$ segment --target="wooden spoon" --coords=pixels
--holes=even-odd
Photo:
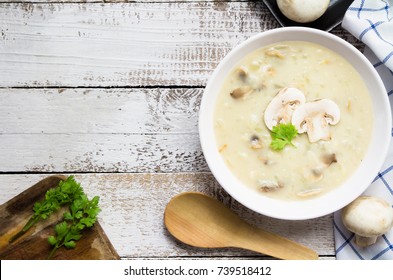
[[[289,240],[283,237],[255,227],[242,220],[234,213],[217,200],[201,193],[191,192],[187,192],[175,196],[168,204],[165,210],[164,217],[164,222],[168,230],[174,237],[188,245],[205,248],[216,248],[233,247],[246,249],[275,257],[281,259],[318,259],[318,254],[314,251],[304,246]]]

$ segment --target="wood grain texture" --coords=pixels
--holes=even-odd
[[[218,184],[209,172],[200,147],[197,128],[197,117],[203,88],[217,64],[232,48],[253,35],[280,26],[261,1],[171,1],[76,0],[56,1],[46,0],[26,1],[0,0],[0,173],[0,205],[47,175],[31,173],[78,172],[76,178],[81,181],[89,195],[100,195],[103,211],[100,215],[100,223],[119,254],[125,259],[162,258],[270,259],[264,256],[238,249],[221,249],[213,250],[193,248],[177,241],[167,232],[163,224],[163,214],[166,203],[176,194],[186,191],[199,191],[216,197],[249,223],[280,234],[316,250],[322,259],[334,259],[333,215],[307,221],[281,221],[263,216],[249,210],[232,199]],[[361,49],[364,45],[338,26],[331,32]]]
[[[51,252],[53,247],[48,244],[47,237],[54,234],[54,227],[63,220],[62,215],[66,211],[65,207],[55,212],[46,219],[42,220],[35,224],[27,231],[12,242],[9,242],[10,238],[15,236],[26,224],[33,213],[33,206],[37,201],[42,201],[45,195],[48,190],[57,186],[61,180],[65,180],[67,176],[61,176],[49,176],[37,182],[32,186],[3,204],[0,204],[0,259],[17,260],[28,260],[47,259]],[[83,230],[83,236],[77,243],[76,249],[68,250],[63,247],[58,249],[52,258],[70,260],[76,259],[83,260],[111,260],[120,259],[98,221],[94,226]]]
[[[0,152],[0,172],[21,172],[25,171],[46,172],[162,172],[208,171],[201,149],[197,130],[199,105],[203,89],[158,89],[0,89]]]
[[[88,88],[80,89],[0,89],[0,134],[198,134],[198,116],[200,103],[203,92],[202,88],[191,89],[183,88],[155,88],[151,89],[137,88],[103,89]]]
[[[100,223],[114,247],[121,257],[126,258],[165,257],[250,257],[263,258],[260,255],[239,249],[204,249],[194,248],[175,240],[166,230],[163,223],[163,215],[165,207],[172,197],[182,192],[189,191],[198,191],[216,197],[248,223],[282,235],[311,248],[323,256],[329,258],[334,257],[334,246],[332,222],[332,215],[306,221],[284,221],[266,217],[249,210],[234,200],[223,190],[209,173],[182,173],[180,174],[79,174],[74,177],[82,184],[88,196],[100,195],[101,199],[100,204],[103,209],[99,217]],[[21,174],[23,175],[0,175],[0,204],[10,199],[47,175]]]
[[[167,230],[178,240],[184,243],[195,247],[206,248],[240,248],[249,250],[280,259],[291,260],[313,260],[318,259],[318,254],[313,250],[293,241],[247,223],[217,199],[199,192],[183,192],[170,200],[165,209],[164,216],[164,223]]]
[[[87,4],[57,3],[53,4],[27,3],[0,3],[0,87],[97,86],[118,86],[177,85],[198,86],[205,85],[210,75],[218,63],[232,48],[251,36],[268,29],[280,27],[261,1],[251,2],[231,2],[220,1],[214,2],[136,3],[107,4],[91,3]],[[333,32],[352,43],[356,43],[356,39],[341,29]]]
[[[202,153],[198,136],[194,134],[179,134],[165,135],[159,134],[155,135],[125,134],[74,134],[63,133],[59,134],[0,134],[0,172],[7,172],[176,172],[199,171],[209,171]]]

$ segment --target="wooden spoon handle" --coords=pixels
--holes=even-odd
[[[295,242],[273,233],[251,226],[246,228],[242,235],[243,237],[236,240],[237,245],[234,246],[254,251],[281,259],[292,260],[314,260],[318,259],[318,254],[314,251],[309,248]]]

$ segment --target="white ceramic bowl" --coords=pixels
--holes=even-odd
[[[384,161],[389,145],[392,124],[390,107],[385,88],[379,76],[370,62],[354,47],[340,38],[324,31],[302,27],[285,27],[261,33],[247,40],[233,49],[221,62],[213,73],[205,89],[201,103],[199,119],[199,130],[202,149],[208,165],[211,171],[221,186],[235,199],[245,206],[258,213],[275,218],[290,220],[299,220],[315,218],[329,214],[342,208],[361,194],[371,183],[378,173]],[[369,90],[373,102],[374,120],[372,139],[363,161],[351,177],[342,184],[326,194],[316,198],[303,201],[285,201],[269,198],[246,186],[230,172],[218,151],[214,133],[213,120],[217,97],[219,93],[223,82],[229,71],[238,64],[241,59],[251,52],[264,46],[283,41],[308,41],[325,46],[348,60],[360,74]]]

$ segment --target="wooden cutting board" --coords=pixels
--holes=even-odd
[[[23,227],[33,213],[33,207],[34,203],[43,199],[47,190],[57,186],[60,180],[64,180],[68,177],[62,176],[51,176],[42,180],[17,196],[0,206],[0,259],[15,259],[20,260],[25,259],[29,260],[42,259],[46,259],[52,249],[47,240],[48,236],[54,234],[54,226],[60,221],[66,208],[59,210],[56,214],[52,214],[47,220],[41,220],[22,236],[11,244],[8,240]],[[108,260],[119,259],[119,255],[116,252],[99,223],[97,221],[92,228],[86,229],[83,233],[83,237],[78,241],[75,249],[67,249],[62,247],[58,249],[53,258],[66,260],[83,259],[93,260],[96,259],[103,259]]]

